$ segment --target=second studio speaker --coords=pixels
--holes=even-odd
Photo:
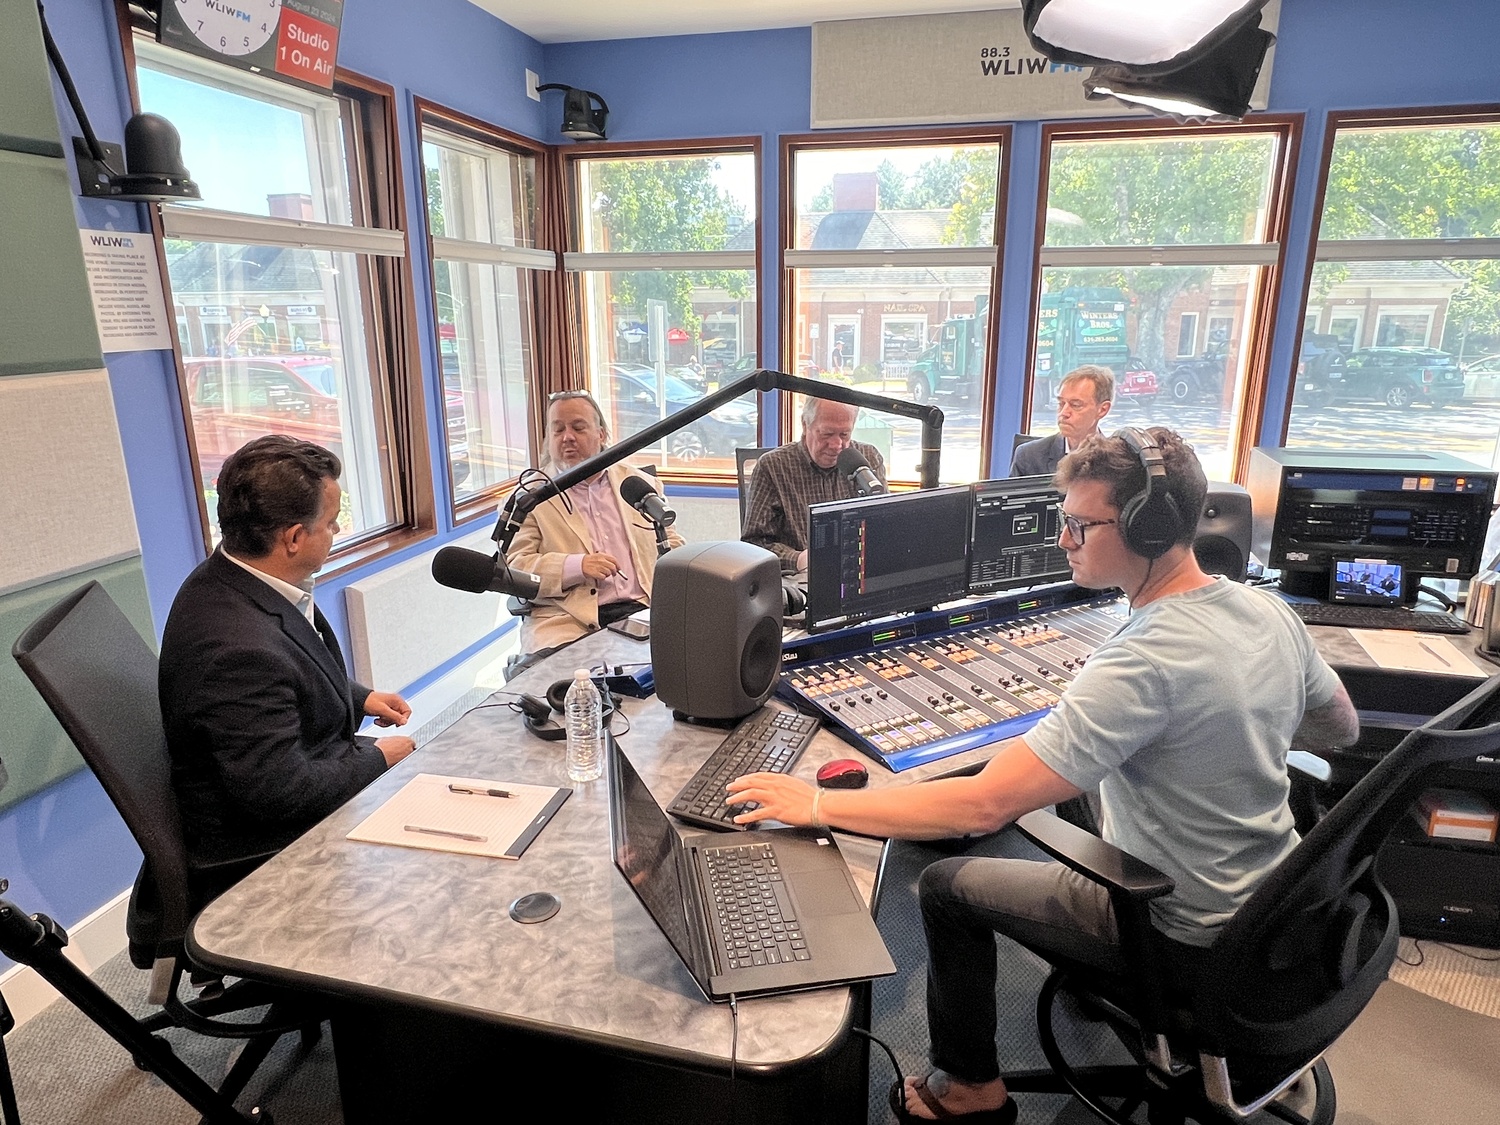
[[[777,684],[781,663],[781,630],[784,599],[778,558],[764,548],[737,541],[687,543],[658,559],[653,578],[650,644],[655,693],[663,703],[685,717],[703,720],[734,720],[749,714],[768,699]]]
[[[1203,511],[1199,521],[1193,546],[1195,556],[1205,573],[1225,575],[1234,581],[1243,582],[1246,578],[1250,552],[1252,516],[1250,495],[1245,488],[1233,483],[1210,481]]]

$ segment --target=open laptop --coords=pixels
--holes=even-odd
[[[681,837],[618,745],[610,738],[610,833],[616,864],[708,999],[714,1001],[829,986],[895,973],[894,964],[836,844],[826,832],[791,828],[735,833],[699,833]],[[749,920],[743,923],[724,922],[738,898]],[[735,889],[723,893],[724,902],[710,894],[715,882]],[[769,880],[767,888],[746,888],[757,873]]]

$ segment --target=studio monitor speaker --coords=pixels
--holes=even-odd
[[[1204,510],[1198,524],[1193,548],[1199,564],[1206,573],[1225,575],[1234,581],[1244,582],[1249,559],[1252,524],[1250,495],[1246,489],[1234,483],[1209,481]]]
[[[689,543],[658,558],[653,579],[650,640],[655,692],[664,704],[685,716],[696,719],[731,720],[748,715],[767,700],[776,686],[781,664],[781,629],[784,598],[778,558],[764,548],[737,541]]]

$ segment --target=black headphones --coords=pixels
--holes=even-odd
[[[574,680],[566,679],[555,682],[548,690],[545,700],[526,694],[519,695],[517,705],[524,716],[527,729],[544,740],[551,741],[565,740],[566,736],[566,725],[551,721],[552,712],[562,714],[565,709],[565,695]],[[612,692],[601,688],[603,721],[607,727],[612,717],[620,704],[620,697]]]
[[[1150,560],[1161,557],[1179,541],[1184,530],[1184,521],[1176,500],[1168,490],[1167,473],[1160,448],[1148,432],[1132,427],[1123,427],[1113,435],[1124,441],[1138,456],[1146,472],[1145,487],[1126,501],[1121,509],[1119,523],[1126,544],[1133,553]]]

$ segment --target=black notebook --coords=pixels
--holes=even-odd
[[[611,737],[609,774],[611,836],[615,862],[708,999],[716,1001],[835,985],[895,973],[895,966],[832,836],[821,830],[783,828],[734,834],[696,833],[680,838],[669,818]]]

